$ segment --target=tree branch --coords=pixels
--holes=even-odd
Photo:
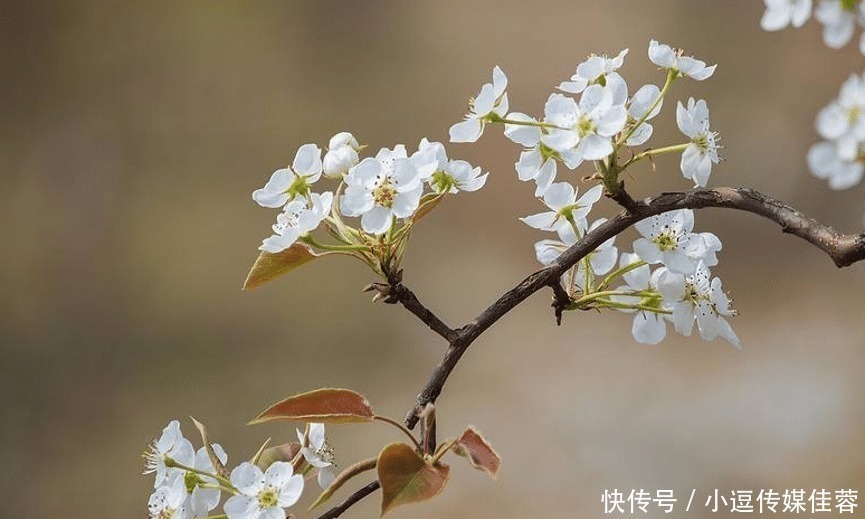
[[[384,302],[392,304],[400,303],[423,322],[431,329],[450,343],[454,337],[455,331],[446,324],[424,305],[418,299],[414,293],[406,286],[398,282],[389,286],[389,293]]]
[[[454,331],[448,340],[449,347],[442,361],[434,370],[417,398],[417,404],[408,413],[405,424],[412,429],[426,404],[435,402],[449,376],[473,341],[513,308],[545,286],[555,287],[565,272],[608,239],[616,236],[639,221],[671,210],[716,207],[740,210],[754,213],[781,225],[782,231],[802,238],[826,253],[839,268],[865,259],[865,233],[854,235],[843,234],[806,216],[795,209],[754,190],[741,188],[718,188],[666,193],[640,201],[635,201],[621,187],[613,198],[627,209],[586,234],[581,240],[561,254],[553,264],[533,273],[503,295],[469,323]],[[556,289],[556,301],[561,297]]]
[[[378,481],[373,481],[360,489],[351,495],[341,504],[329,510],[322,515],[317,518],[319,519],[335,519],[355,504],[381,487]]]

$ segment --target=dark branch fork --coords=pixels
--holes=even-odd
[[[841,233],[762,193],[746,188],[722,188],[663,193],[655,197],[638,201],[632,199],[620,184],[618,191],[608,196],[625,208],[622,212],[584,235],[582,239],[562,253],[554,263],[531,274],[489,306],[472,321],[457,329],[452,329],[419,301],[415,294],[399,281],[391,284],[387,302],[401,304],[448,342],[449,346],[442,361],[435,369],[417,397],[417,403],[409,411],[405,421],[408,428],[414,428],[425,406],[436,401],[450,375],[463,355],[475,340],[502,317],[533,294],[546,287],[552,288],[554,293],[553,305],[557,322],[569,300],[560,283],[561,276],[582,259],[607,240],[619,234],[643,219],[676,209],[726,208],[751,212],[779,224],[784,232],[802,238],[826,253],[838,267],[844,267],[865,259],[865,233],[853,235]],[[323,515],[319,519],[335,518],[352,505],[376,489],[371,483],[349,497],[344,503]]]

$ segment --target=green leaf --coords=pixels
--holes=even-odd
[[[501,464],[501,458],[493,449],[484,437],[473,427],[469,427],[458,440],[453,449],[456,454],[466,457],[475,469],[487,472],[494,479],[496,478]]]
[[[289,397],[273,405],[258,415],[250,424],[256,424],[276,420],[290,420],[308,422],[335,423],[360,423],[373,421],[375,415],[367,399],[358,393],[347,389],[320,389]]]
[[[243,290],[252,290],[307,263],[312,261],[320,256],[312,251],[306,244],[296,243],[287,249],[278,253],[262,252],[256,260],[243,285]]]
[[[377,465],[378,478],[382,491],[381,514],[383,515],[398,506],[405,504],[418,502],[436,497],[444,488],[449,478],[449,468],[446,464],[437,463],[433,465],[429,464],[413,447],[403,443],[394,443],[385,447],[379,454]]]
[[[336,491],[352,478],[376,467],[377,460],[374,458],[358,462],[347,468],[337,476],[334,480],[310,506],[308,510],[311,510],[328,500]]]
[[[279,461],[291,462],[300,451],[301,445],[296,442],[292,442],[284,444],[261,449],[252,462],[264,471],[273,463]]]
[[[219,475],[226,477],[228,476],[228,471],[223,463],[221,462],[216,454],[208,437],[207,431],[205,426],[194,418],[194,417],[189,416],[195,426],[198,430],[201,436],[203,444],[210,460]]]

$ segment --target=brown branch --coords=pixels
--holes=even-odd
[[[783,231],[804,239],[826,253],[839,268],[865,259],[865,233],[854,235],[843,234],[804,215],[795,209],[754,190],[738,188],[701,189],[683,192],[664,193],[656,197],[638,201],[633,200],[620,186],[614,198],[627,209],[589,232],[577,243],[568,249],[551,265],[535,272],[504,294],[471,322],[456,330],[449,342],[449,347],[443,359],[430,376],[417,398],[417,405],[410,410],[406,418],[407,427],[414,428],[419,415],[427,403],[434,403],[440,394],[446,381],[462,356],[476,338],[517,305],[545,286],[555,287],[565,272],[608,239],[617,235],[641,220],[668,211],[687,208],[696,209],[715,207],[734,209],[750,212],[766,218],[780,225]],[[556,290],[556,300],[561,296]]]
[[[396,283],[389,286],[389,293],[384,302],[392,304],[400,303],[413,314],[426,324],[436,333],[450,343],[454,337],[455,331],[446,324],[424,305],[418,299],[414,293],[407,287],[401,283]]]
[[[317,518],[319,519],[335,519],[355,504],[381,487],[378,481],[373,481],[352,494],[341,504],[329,510],[322,515]]]

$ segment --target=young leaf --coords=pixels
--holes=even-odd
[[[416,222],[429,214],[445,197],[446,193],[437,194],[431,193],[424,196],[421,200],[418,208],[412,218],[412,222]]]
[[[301,447],[299,443],[294,442],[284,444],[262,449],[253,462],[256,465],[264,471],[275,462],[280,461],[291,462],[300,451]]]
[[[311,510],[328,500],[332,495],[348,481],[352,478],[366,471],[374,469],[377,463],[377,459],[373,458],[358,462],[347,468],[336,477],[333,481],[311,505],[308,510]]]
[[[474,468],[487,472],[495,480],[501,464],[501,458],[492,448],[485,438],[473,427],[468,427],[457,441],[456,445],[453,449],[456,454],[467,457]]]
[[[262,252],[256,260],[243,285],[243,290],[251,290],[313,260],[320,256],[312,251],[309,247],[301,243],[296,243],[287,249],[278,253]]]
[[[403,504],[418,502],[435,497],[442,491],[448,481],[449,469],[447,465],[439,463],[431,465],[409,445],[401,443],[394,443],[385,447],[379,454],[377,465],[378,478],[382,491],[381,515],[385,514],[394,508]]]
[[[219,475],[226,477],[228,476],[228,471],[223,463],[219,459],[214,450],[209,440],[205,426],[194,418],[194,417],[189,416],[195,426],[198,430],[201,436],[203,444],[210,460]]]
[[[320,389],[293,396],[274,404],[256,417],[250,424],[256,424],[274,420],[289,420],[328,423],[353,423],[372,422],[375,416],[366,398],[358,393],[347,389]]]

